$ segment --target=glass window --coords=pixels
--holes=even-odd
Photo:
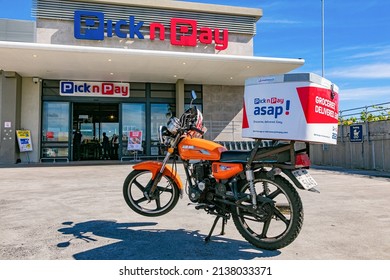
[[[160,126],[165,126],[170,118],[176,115],[176,109],[175,104],[168,104],[151,104],[151,150],[150,152],[152,156],[164,155],[162,151],[159,146],[159,141],[158,130]]]
[[[177,94],[173,91],[151,91],[151,97],[154,98],[175,98],[175,94]]]
[[[151,98],[175,98],[176,92],[176,85],[174,84],[157,84],[153,83],[152,85],[151,83]]]
[[[145,83],[141,83],[131,82],[130,85],[131,90],[141,90],[145,91],[146,89],[146,85]]]
[[[70,106],[68,102],[43,102],[42,133],[42,157],[68,157],[69,124],[69,110]]]
[[[65,157],[67,158],[68,156],[68,147],[62,148],[58,147],[54,147],[46,148],[46,147],[42,149],[42,157],[45,158]]]
[[[197,100],[199,100],[203,98],[202,87],[202,85],[185,85],[185,98],[190,100],[192,99],[192,95],[191,93],[193,89],[196,92],[197,96]]]
[[[146,92],[141,90],[132,90],[131,88],[130,93],[130,97],[133,98],[142,98],[146,97]]]
[[[59,81],[53,80],[43,80],[42,85],[42,90],[43,96],[58,96],[59,94],[59,87],[60,89]]]
[[[43,105],[42,131],[43,142],[67,142],[69,135],[69,103],[61,102],[44,102]]]
[[[151,86],[151,90],[154,91],[175,91],[176,87],[176,85],[174,84],[170,84],[156,83],[152,83]]]
[[[203,113],[203,105],[199,104],[192,104],[193,108],[194,106],[198,109]],[[185,104],[184,109],[186,110],[190,108],[190,104]]]
[[[162,125],[166,125],[168,121],[171,117],[175,116],[175,105],[173,104],[151,104],[151,140],[154,141],[158,141],[158,128]]]
[[[130,83],[130,97],[134,97],[132,98],[139,97],[146,97],[146,84],[144,83]]]
[[[130,104],[122,104],[122,156],[128,156],[133,153],[128,150],[128,138],[130,131],[142,131],[142,145],[143,151],[137,151],[141,154],[145,154],[145,147],[146,125],[145,108],[145,104],[141,103],[134,103]]]

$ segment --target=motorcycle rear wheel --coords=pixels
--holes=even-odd
[[[134,170],[126,178],[123,185],[123,196],[128,206],[135,212],[144,216],[154,217],[163,215],[171,211],[176,205],[178,201],[180,192],[178,187],[174,181],[170,177],[163,175],[157,186],[156,193],[148,199],[148,197],[144,194],[149,192],[149,189],[152,183],[152,173],[148,170]]]
[[[254,181],[258,200],[257,206],[258,212],[254,213],[249,210],[251,208],[243,209],[235,206],[232,210],[232,218],[237,229],[246,240],[253,245],[259,248],[269,250],[276,250],[285,247],[294,241],[298,235],[302,227],[304,214],[301,200],[295,188],[286,179],[279,175],[272,180],[263,172],[258,172]],[[249,184],[248,182],[241,188],[241,192],[249,194]],[[242,205],[252,207],[252,203],[248,202],[241,203]]]

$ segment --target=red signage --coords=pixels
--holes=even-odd
[[[303,87],[297,88],[298,93],[305,116],[306,120],[308,124],[317,123],[331,123],[338,124],[338,94],[334,93],[335,95],[332,99],[331,94],[331,90],[323,88],[315,87],[311,87]]]

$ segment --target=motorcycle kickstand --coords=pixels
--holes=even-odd
[[[222,217],[222,229],[220,235],[224,235],[225,233],[225,225],[227,222],[227,218],[223,216],[218,215],[215,219],[213,223],[212,227],[208,235],[205,239],[205,242],[208,243],[211,239],[212,234],[214,230],[219,219]]]
[[[227,223],[227,218],[225,217],[223,217],[222,223],[222,227],[220,235],[225,235],[225,226]]]

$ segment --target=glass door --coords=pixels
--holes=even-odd
[[[111,159],[119,159],[118,150],[119,144],[114,139],[118,139],[119,131],[119,108],[118,104],[84,103],[73,103],[73,138],[72,142],[73,152],[73,160],[88,160]]]

